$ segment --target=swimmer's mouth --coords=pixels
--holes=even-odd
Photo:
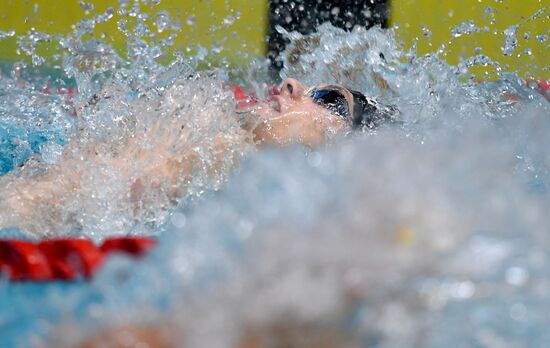
[[[282,108],[281,109],[280,92],[279,88],[277,85],[273,85],[268,90],[267,95],[265,100],[267,104],[268,104],[270,108],[279,113],[281,112]]]

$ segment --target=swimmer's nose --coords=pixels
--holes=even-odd
[[[281,94],[286,95],[292,98],[293,99],[298,99],[303,95],[306,90],[307,87],[299,81],[295,79],[291,78],[287,78],[289,79],[284,80],[282,84],[281,90]]]

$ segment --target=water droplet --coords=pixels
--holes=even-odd
[[[215,42],[212,46],[212,53],[219,55],[223,49],[222,45],[220,43]]]
[[[179,212],[175,212],[172,216],[171,221],[175,228],[184,228],[187,222],[186,216],[183,213]]]
[[[161,33],[171,24],[171,18],[170,14],[166,11],[162,10],[164,11],[160,11],[157,13],[157,17],[155,23],[158,32]]]
[[[94,10],[94,6],[93,3],[87,3],[83,1],[79,1],[79,6],[84,10],[85,14],[89,14],[90,13]]]
[[[6,38],[7,37],[13,37],[15,35],[15,31],[13,30],[9,30],[11,31],[3,32],[5,31],[0,31],[0,39]]]
[[[422,26],[423,35],[428,38],[432,36],[432,32],[425,26]]]
[[[517,40],[516,35],[518,31],[518,27],[517,25],[513,25],[504,30],[503,34],[505,35],[505,42],[503,46],[501,48],[503,55],[507,56],[511,56],[515,50],[517,46]]]
[[[235,18],[231,16],[228,16],[224,18],[223,23],[224,25],[228,26],[232,25],[235,21]]]
[[[451,34],[453,38],[457,38],[463,35],[468,35],[477,32],[481,31],[480,30],[471,19],[467,21],[462,23],[457,26],[451,30]]]
[[[536,39],[539,43],[543,43],[547,41],[548,40],[548,36],[544,34],[541,34],[536,36]]]
[[[520,267],[511,267],[506,270],[505,277],[507,282],[512,285],[517,286],[521,286],[525,284],[528,280],[529,279],[529,275],[528,273],[524,268]]]
[[[450,289],[450,295],[455,298],[457,299],[461,299],[462,300],[471,298],[474,295],[475,291],[475,285],[473,282],[469,281],[462,281],[464,282],[459,282],[452,285]]]
[[[194,26],[196,23],[196,17],[194,15],[190,15],[188,16],[186,21],[189,26]]]

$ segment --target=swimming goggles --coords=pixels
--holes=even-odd
[[[352,116],[350,111],[352,109],[343,87],[330,85],[328,86],[318,87],[314,87],[307,91],[306,95],[312,99],[317,104],[342,117],[347,120]],[[348,90],[346,94],[351,94]]]
[[[374,128],[385,120],[394,120],[399,114],[399,110],[394,105],[384,105],[379,103],[376,99],[367,97],[360,92],[338,85],[323,85],[311,88],[306,93],[315,103],[342,117],[354,128]]]

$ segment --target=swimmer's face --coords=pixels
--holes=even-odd
[[[310,146],[315,146],[323,142],[332,135],[342,133],[350,130],[349,124],[342,115],[335,110],[329,110],[319,99],[315,99],[315,91],[324,88],[337,90],[336,94],[340,99],[342,106],[350,106],[353,102],[353,98],[350,92],[339,86],[320,85],[310,89],[298,80],[289,78],[283,82],[280,92],[276,92],[265,101],[255,108],[254,112],[262,117],[261,121],[253,130],[255,142],[263,144],[279,144],[300,143]]]

